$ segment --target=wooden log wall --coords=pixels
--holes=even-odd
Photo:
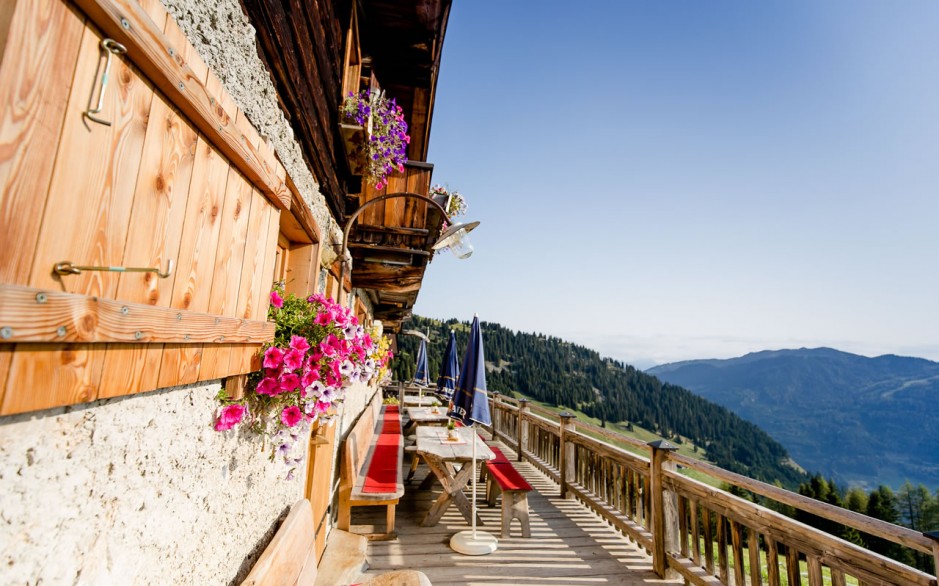
[[[336,13],[336,2],[309,2],[302,0],[243,0],[243,4],[257,31],[261,54],[269,70],[292,126],[313,173],[335,218],[343,218],[345,213],[344,204],[348,175],[338,173],[340,159],[344,160],[344,152],[337,135],[338,115],[343,79],[342,62],[345,26],[351,20],[351,3],[346,3],[342,14]]]
[[[561,434],[562,425],[547,419],[558,417],[544,408],[520,408],[517,401],[504,396],[490,398],[494,436],[510,445],[522,445],[521,456],[561,483],[558,455],[573,443],[573,470],[564,481],[570,493],[653,555],[653,566],[662,577],[675,571],[688,584],[702,585],[725,584],[759,586],[799,585],[906,585],[937,586],[937,578],[800,523],[771,510],[691,478],[676,470],[679,465],[816,515],[928,554],[935,548],[931,539],[914,531],[819,502],[676,453],[614,434],[603,428],[580,423]],[[649,456],[640,456],[628,450],[644,449]],[[651,466],[652,458],[660,458],[661,466]],[[652,491],[661,486],[658,498]],[[613,446],[614,441],[630,449]],[[667,503],[673,503],[672,516]]]
[[[281,213],[293,204],[282,167],[157,0],[17,0],[0,6],[0,22],[8,22],[0,73],[0,289],[0,414],[18,413],[212,379],[254,370],[259,346],[274,335],[266,320]],[[52,266],[64,261],[86,266],[175,267],[169,279],[148,273],[86,271],[58,276]],[[101,90],[104,61],[101,42],[107,35],[127,47],[126,55],[113,55],[106,88]],[[84,114],[103,92],[100,124]]]

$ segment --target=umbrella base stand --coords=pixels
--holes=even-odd
[[[458,553],[475,556],[482,555],[486,555],[495,552],[498,546],[498,541],[494,536],[487,532],[483,531],[476,531],[474,536],[473,530],[466,530],[458,533],[453,536],[450,541],[450,547]]]

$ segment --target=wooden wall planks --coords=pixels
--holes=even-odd
[[[120,5],[126,9],[133,39],[128,56],[114,57],[102,116],[114,122],[110,128],[82,118],[93,88],[98,82],[101,33],[63,0],[29,0],[16,3],[0,65],[0,143],[14,146],[0,150],[0,245],[0,284],[36,286],[49,292],[66,291],[134,304],[212,313],[232,332],[232,344],[205,343],[204,332],[195,344],[161,343],[80,343],[33,343],[36,338],[22,337],[19,344],[0,344],[0,414],[18,413],[226,376],[258,368],[257,341],[246,345],[237,332],[257,331],[255,324],[265,321],[279,216],[276,205],[289,208],[285,170],[200,58],[158,0],[141,0],[139,8],[126,0],[77,0],[84,9],[92,4],[96,22],[113,32],[113,22],[105,22]],[[51,272],[53,263],[68,260],[80,264],[164,267],[168,259],[177,261],[173,276],[162,280],[152,274],[89,272],[59,278]],[[147,70],[171,67],[196,94],[169,98],[156,91],[129,61]],[[206,120],[186,120],[169,102],[187,101],[188,113],[201,115],[205,103],[215,108],[206,115],[227,123],[211,137],[231,153],[244,154],[249,160],[227,160],[193,126],[206,126]],[[0,289],[0,314],[9,316],[16,289]],[[168,47],[174,48],[172,67],[157,57]],[[249,170],[254,186],[234,167]],[[224,317],[254,320],[241,326]],[[53,69],[55,76],[36,75]]]
[[[46,193],[52,176],[54,158],[46,149],[30,148],[36,144],[55,145],[59,142],[69,93],[83,31],[83,17],[58,0],[17,1],[0,67],[0,145],[0,216],[0,282],[25,282],[31,269],[32,255],[38,237],[45,199],[36,195]],[[54,70],[58,75],[47,75]]]
[[[176,107],[180,109],[214,146],[222,152],[280,209],[289,210],[290,196],[283,181],[279,179],[277,169],[282,168],[270,148],[254,149],[235,127],[234,119],[218,107],[218,99],[213,97],[195,72],[177,53],[167,37],[134,0],[73,0],[77,5],[110,36],[125,45],[131,58]]]
[[[214,269],[208,308],[209,313],[220,315],[233,315],[236,310],[241,276],[240,267],[243,265],[253,193],[252,187],[234,168],[230,168]],[[231,350],[229,345],[207,345],[203,347],[202,368],[199,376],[199,380],[211,380],[228,374],[228,367]]]
[[[208,312],[219,237],[229,170],[226,160],[205,141],[200,138],[197,146],[178,261],[171,303],[172,308],[202,312]],[[198,345],[173,345],[164,347],[159,379],[159,386],[171,386],[199,381],[199,371],[202,355],[202,347]]]

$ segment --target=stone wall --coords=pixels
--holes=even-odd
[[[217,433],[212,428],[219,383],[176,388],[37,413],[0,418],[0,552],[5,584],[138,584],[225,584],[244,576],[291,504],[302,496],[303,480],[284,481],[283,469],[268,462],[259,437],[236,431]]]

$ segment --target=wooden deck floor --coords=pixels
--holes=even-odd
[[[469,527],[456,508],[452,506],[437,526],[425,528],[418,524],[441,491],[439,483],[430,491],[419,491],[417,487],[429,471],[422,465],[397,508],[398,539],[390,541],[371,541],[368,548],[369,576],[396,569],[417,569],[423,571],[435,586],[449,584],[478,585],[590,585],[613,584],[626,586],[669,583],[681,584],[680,580],[659,580],[651,570],[651,557],[609,526],[591,511],[574,500],[559,499],[557,485],[528,463],[519,463],[512,461],[535,489],[529,496],[532,538],[522,539],[517,520],[513,522],[512,538],[499,539],[499,549],[491,555],[474,557],[455,553],[448,546],[450,536]],[[352,531],[371,532],[374,528],[383,529],[385,507],[354,508]],[[500,507],[486,508],[481,489],[478,502],[484,529],[500,536]],[[497,444],[509,455],[513,452],[501,444]]]

